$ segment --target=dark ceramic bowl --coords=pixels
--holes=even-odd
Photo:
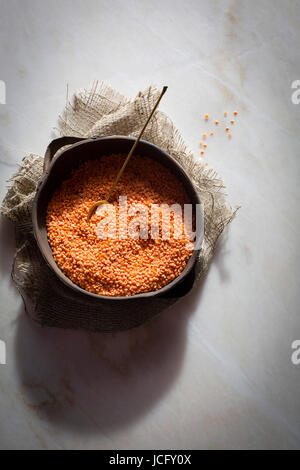
[[[97,159],[102,155],[107,155],[117,153],[129,153],[135,139],[124,136],[110,136],[86,139],[74,137],[62,137],[51,142],[46,151],[43,176],[39,184],[34,201],[32,215],[34,234],[39,248],[46,262],[58,279],[71,289],[82,295],[111,302],[115,300],[127,302],[134,298],[146,298],[165,295],[176,289],[181,285],[181,290],[184,282],[194,269],[197,258],[200,250],[194,250],[181,274],[167,285],[155,291],[120,297],[104,296],[86,291],[74,283],[60,270],[55,261],[48,241],[46,225],[46,210],[54,192],[60,186],[62,182],[70,177],[72,171],[88,160]],[[148,142],[141,140],[134,153],[150,157],[170,169],[183,185],[193,205],[200,204],[199,198],[189,178],[183,169],[173,158],[160,148]],[[199,224],[202,234],[204,221],[203,217]],[[68,147],[58,152],[58,150],[68,145]],[[202,237],[199,245],[202,245]]]

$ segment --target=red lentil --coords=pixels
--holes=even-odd
[[[71,176],[54,192],[47,209],[46,223],[49,241],[55,261],[61,270],[76,284],[88,291],[102,295],[113,296],[129,296],[143,292],[154,291],[168,284],[182,272],[192,252],[191,247],[187,247],[187,237],[184,233],[180,239],[174,238],[175,215],[171,212],[170,238],[165,241],[162,237],[162,217],[159,222],[159,237],[154,240],[149,233],[149,239],[133,239],[128,236],[124,239],[100,239],[95,232],[102,216],[96,213],[88,224],[87,213],[91,204],[100,199],[104,199],[112,183],[114,177],[126,157],[126,155],[117,155],[103,156],[96,160],[88,161],[72,172]],[[150,208],[152,204],[171,204],[178,203],[182,207],[190,202],[183,186],[170,170],[148,157],[133,156],[119,182],[110,202],[116,209],[117,232],[119,228],[119,196],[127,196],[128,207],[133,203],[141,203],[149,208],[148,229],[150,225]]]

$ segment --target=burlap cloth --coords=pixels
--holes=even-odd
[[[31,154],[24,158],[17,172],[10,180],[10,185],[1,207],[1,213],[15,223],[16,233],[16,250],[12,270],[12,277],[24,301],[26,312],[41,325],[109,332],[123,330],[139,325],[175,302],[187,293],[205,272],[212,256],[218,238],[227,224],[233,219],[235,213],[227,203],[223,191],[223,183],[214,170],[208,167],[203,159],[195,158],[192,152],[188,150],[180,134],[167,115],[157,110],[143,136],[144,139],[157,145],[166,151],[180,163],[191,179],[199,195],[203,205],[205,222],[205,232],[203,244],[194,275],[188,280],[181,290],[166,297],[129,302],[125,306],[121,303],[111,304],[88,301],[83,297],[76,295],[58,280],[46,265],[37,247],[32,231],[31,210],[37,184],[42,176],[43,168],[43,157]],[[152,86],[141,92],[132,101],[106,84],[95,83],[90,90],[85,90],[74,95],[71,103],[68,99],[64,112],[59,118],[59,132],[61,136],[66,135],[88,137],[94,136],[119,135],[137,136],[159,95],[159,90]]]

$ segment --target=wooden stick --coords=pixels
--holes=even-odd
[[[159,104],[168,87],[164,86],[160,95],[147,120],[144,125],[139,135],[135,141],[128,155],[125,160],[114,181],[109,191],[105,200],[98,201],[93,204],[90,208],[88,212],[87,219],[89,221],[98,206],[109,202],[109,199],[113,192],[127,165],[131,157],[141,138],[147,126]]]

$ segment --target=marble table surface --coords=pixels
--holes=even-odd
[[[197,158],[201,158],[198,145],[201,133],[209,129],[202,116],[207,113],[221,122],[209,142],[204,158],[224,179],[230,204],[242,206],[237,217],[221,238],[206,278],[190,296],[147,325],[129,332],[108,335],[40,328],[27,318],[19,295],[9,276],[14,250],[14,232],[10,223],[2,218],[0,228],[1,250],[0,339],[6,343],[6,365],[0,365],[0,449],[113,449],[172,448],[179,449],[300,448],[300,366],[292,362],[292,342],[300,339],[299,225],[300,137],[300,105],[293,97],[292,83],[300,78],[300,2],[289,0],[210,0],[155,0],[149,1],[97,0],[0,0],[0,78],[2,85],[0,111],[0,155],[1,199],[5,193],[8,179],[27,153],[43,154],[65,103],[67,82],[70,93],[91,85],[94,79],[104,80],[131,97],[152,83],[170,86],[160,108],[170,115]],[[229,140],[224,129],[223,112],[235,110],[239,111]]]

